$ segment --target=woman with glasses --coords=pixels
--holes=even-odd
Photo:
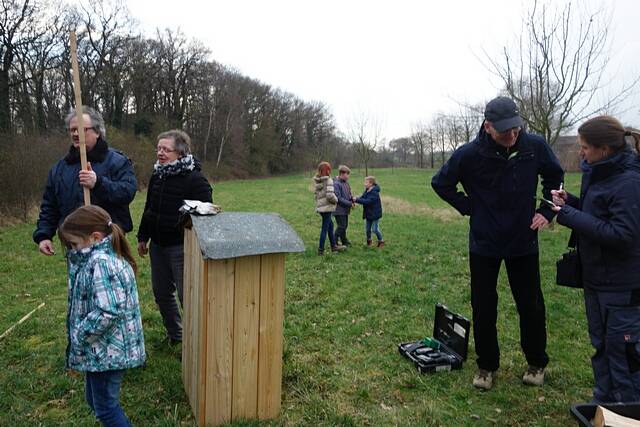
[[[49,256],[54,254],[54,246],[52,241],[58,227],[67,216],[77,208],[83,205],[83,188],[88,188],[90,192],[91,204],[99,206],[109,213],[114,223],[118,224],[126,233],[134,229],[129,209],[129,205],[135,197],[137,182],[130,160],[121,152],[110,148],[106,140],[105,124],[101,115],[93,108],[83,106],[83,129],[79,130],[75,110],[68,114],[65,121],[71,142],[67,155],[56,163],[49,172],[36,229],[33,234],[33,240],[38,244],[40,252]],[[81,170],[80,153],[80,131],[84,132],[88,164],[87,170]]]
[[[184,200],[197,200],[205,202],[212,202],[212,189],[207,179],[200,171],[200,163],[192,156],[190,136],[180,130],[171,130],[159,134],[157,140],[157,159],[148,188],[145,206],[137,236],[138,242],[138,252],[141,257],[150,252],[152,289],[166,329],[168,343],[174,345],[182,342],[182,329],[180,313],[176,299],[176,290],[181,306],[183,301],[183,274],[184,254],[183,241],[184,235],[179,212]]]

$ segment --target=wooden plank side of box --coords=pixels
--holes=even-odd
[[[260,256],[236,257],[235,292],[234,304],[233,363],[233,400],[232,419],[251,419],[257,417],[258,369],[258,345],[260,290]]]
[[[205,415],[205,424],[217,425],[231,421],[232,413],[232,365],[233,343],[233,319],[235,274],[235,259],[207,260],[207,286],[206,333],[207,337],[206,352],[206,370],[200,374],[206,376],[205,395],[206,402]]]
[[[262,255],[261,270],[260,297],[259,359],[258,374],[258,419],[269,419],[276,418],[280,412],[281,398],[282,366],[283,338],[284,296],[285,277],[284,266],[285,254],[279,253]]]

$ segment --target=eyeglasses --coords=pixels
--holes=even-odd
[[[161,153],[159,152],[172,153],[178,151],[175,149],[170,149],[166,147],[162,146],[158,146],[156,149],[156,152]]]
[[[78,128],[76,127],[72,127],[68,129],[68,130],[70,134],[74,134],[74,133],[78,132]],[[94,130],[94,128],[92,127],[84,127],[84,131],[85,133],[89,130]]]

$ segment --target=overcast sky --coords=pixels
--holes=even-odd
[[[294,0],[216,0],[202,1],[128,0],[129,9],[149,36],[156,27],[180,28],[188,37],[200,40],[210,49],[212,59],[235,68],[246,75],[294,94],[304,99],[322,101],[331,108],[340,129],[345,130],[350,118],[362,110],[384,121],[386,139],[409,135],[413,122],[429,119],[438,111],[453,112],[457,109],[456,101],[475,103],[491,99],[500,90],[500,81],[487,70],[486,55],[498,55],[502,47],[520,33],[521,17],[531,2],[515,0],[447,1],[331,0],[316,1]],[[609,70],[614,87],[640,73],[640,38],[637,34],[640,17],[640,0],[608,0],[603,3],[612,17],[610,35],[613,45]],[[620,115],[626,123],[640,126],[640,85],[625,107],[628,111]]]

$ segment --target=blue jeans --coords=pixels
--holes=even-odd
[[[320,234],[319,247],[320,250],[324,250],[325,243],[327,234],[328,235],[331,247],[335,247],[336,243],[334,233],[334,228],[332,218],[332,212],[322,212],[320,213],[322,220],[322,225]]]
[[[125,370],[113,370],[115,371],[93,372],[86,372],[85,381],[85,394],[86,400],[92,410],[104,427],[130,427],[131,425],[119,403],[120,388]]]
[[[373,232],[376,236],[378,240],[379,241],[383,241],[383,237],[379,229],[379,219],[375,219],[377,220],[366,220],[365,227],[365,229],[367,241],[371,240],[371,233],[373,230]]]

